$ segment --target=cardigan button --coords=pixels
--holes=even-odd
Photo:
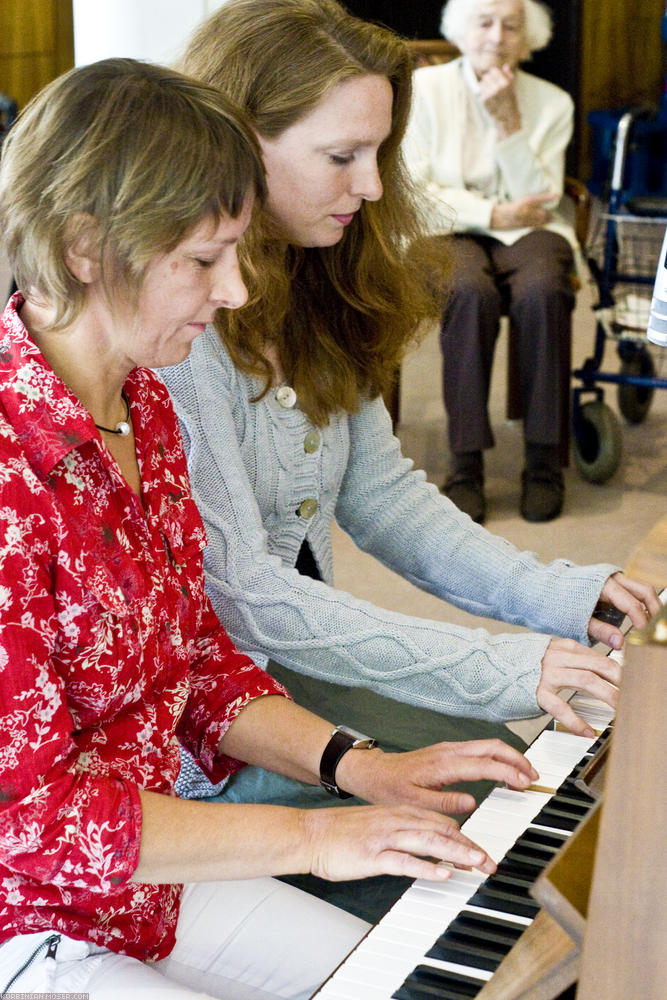
[[[317,451],[320,445],[321,439],[320,435],[316,430],[311,430],[306,435],[304,439],[304,451],[309,454],[311,454]]]
[[[319,507],[318,501],[314,498],[306,498],[300,505],[297,511],[299,516],[305,519],[310,519],[317,511]]]
[[[276,399],[280,406],[287,409],[291,409],[296,405],[297,397],[295,390],[290,386],[285,385],[277,388],[275,395]]]

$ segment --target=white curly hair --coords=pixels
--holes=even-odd
[[[447,40],[460,47],[468,28],[470,18],[484,0],[449,0],[442,8],[440,31]],[[547,7],[535,0],[521,0],[524,9],[526,46],[530,53],[543,49],[550,42],[552,31],[552,17]]]

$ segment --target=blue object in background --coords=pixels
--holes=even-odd
[[[633,122],[629,147],[626,155],[623,188],[623,200],[636,196],[652,195],[667,196],[667,77],[666,73],[660,104],[651,115],[641,115]],[[588,184],[592,193],[607,200],[611,168],[614,157],[614,146],[619,123],[622,116],[633,107],[590,111],[587,117],[592,133],[592,169]],[[667,2],[660,27],[662,41],[667,45]]]
[[[667,101],[664,96],[662,104],[651,117],[641,117],[634,121],[625,163],[624,189],[624,200],[639,195],[654,195],[667,196]],[[625,112],[633,109],[627,108],[590,111],[587,118],[592,130],[592,170],[587,186],[592,193],[608,201],[608,187],[614,155],[614,145],[619,122]],[[663,20],[662,31],[667,31],[667,12]]]

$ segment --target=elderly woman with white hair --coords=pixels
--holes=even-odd
[[[528,521],[549,521],[561,513],[564,495],[560,445],[563,394],[560,381],[570,345],[575,235],[556,209],[563,190],[565,152],[573,130],[573,102],[565,91],[520,69],[519,64],[550,42],[552,21],[546,8],[533,0],[448,0],[443,9],[441,32],[461,50],[461,57],[449,63],[418,69],[414,75],[414,105],[404,149],[411,171],[425,197],[432,233],[450,234],[452,269],[447,281],[451,288],[442,319],[443,389],[451,454],[444,492],[476,521],[485,520],[483,452],[494,444],[487,409],[492,362],[501,315],[508,313],[518,341],[518,366],[524,417],[525,465],[522,474],[521,513]]]

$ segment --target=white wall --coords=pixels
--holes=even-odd
[[[222,5],[225,0],[73,0],[75,64],[79,65],[114,56],[125,56],[168,65],[180,54],[194,28],[212,11]]]

